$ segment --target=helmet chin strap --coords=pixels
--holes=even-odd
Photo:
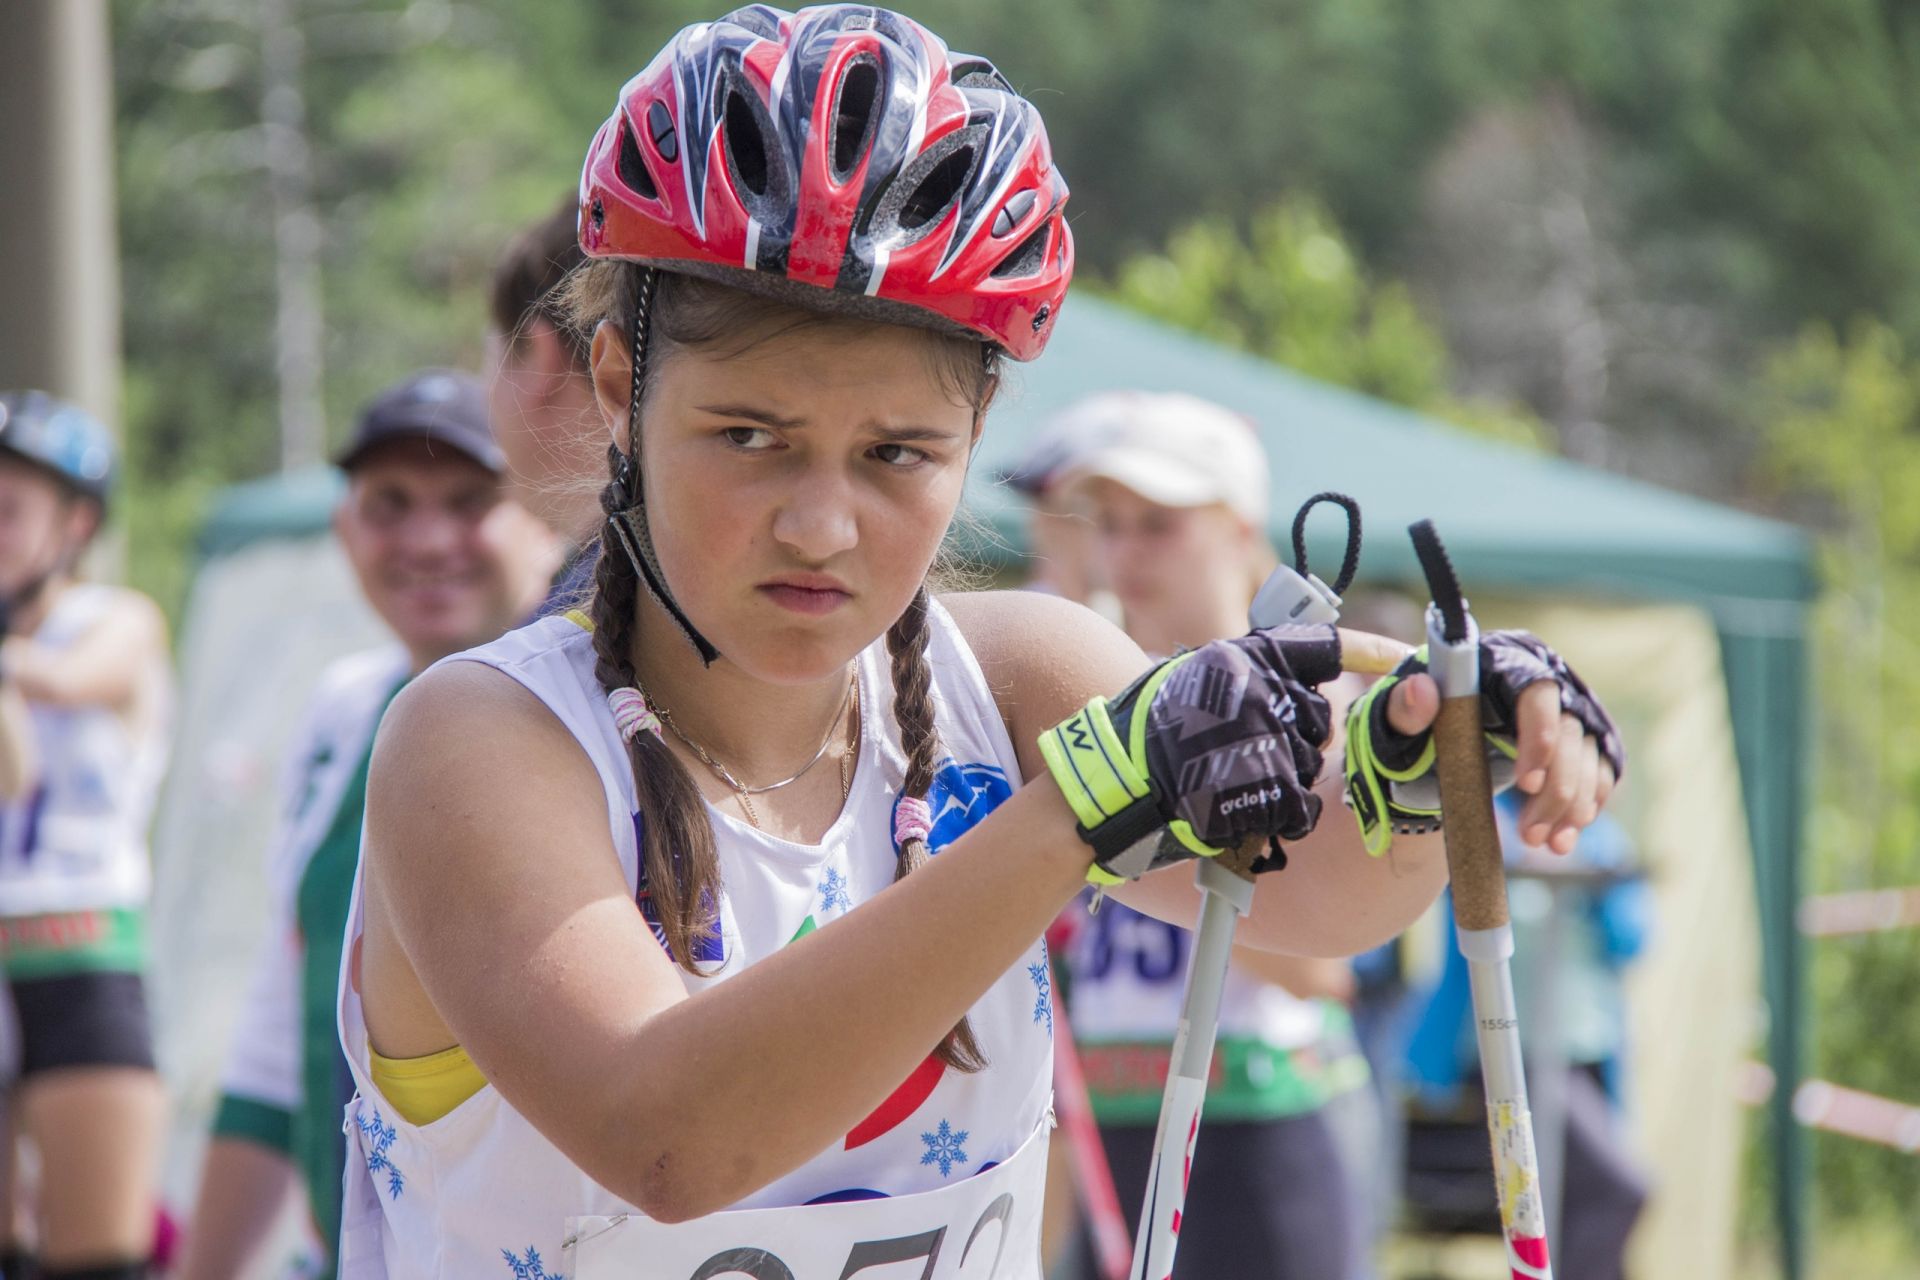
[[[608,517],[608,525],[626,557],[656,602],[664,609],[707,667],[720,656],[718,650],[701,634],[674,599],[658,561],[650,533],[644,502],[644,488],[639,459],[640,422],[639,415],[650,315],[656,283],[656,270],[642,267],[639,274],[630,335],[631,382],[628,417],[629,444],[621,460],[618,482],[628,499],[628,506]]]

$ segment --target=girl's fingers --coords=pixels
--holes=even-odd
[[[1389,723],[1396,732],[1406,736],[1416,735],[1429,729],[1436,719],[1440,704],[1438,685],[1430,675],[1417,674],[1400,681],[1389,691],[1387,717]]]
[[[1400,641],[1370,633],[1341,628],[1339,632],[1342,668],[1347,672],[1365,675],[1384,675],[1390,673],[1411,651],[1411,647]]]
[[[1516,784],[1522,792],[1537,796],[1546,782],[1548,770],[1560,741],[1561,704],[1558,685],[1549,680],[1541,680],[1525,688],[1516,701],[1517,722],[1515,772]]]
[[[1550,838],[1549,845],[1554,851],[1563,854],[1571,852],[1581,831],[1592,822],[1597,812],[1595,798],[1601,767],[1597,745],[1583,736],[1576,748],[1580,762],[1579,777],[1572,804]]]
[[[1537,846],[1546,845],[1555,827],[1561,822],[1574,803],[1581,784],[1581,746],[1584,734],[1579,722],[1569,715],[1556,720],[1554,745],[1543,771],[1544,779],[1521,814],[1521,834],[1528,844]]]
[[[1612,765],[1602,760],[1599,767],[1596,789],[1596,812],[1606,807],[1618,783],[1618,779],[1613,770]],[[1597,754],[1598,748],[1596,743],[1595,749]]]

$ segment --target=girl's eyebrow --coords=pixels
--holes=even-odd
[[[801,429],[807,425],[804,419],[783,417],[769,410],[742,404],[698,405],[699,411],[722,417],[733,418],[756,422],[773,429],[786,430]]]
[[[787,431],[803,430],[809,425],[805,419],[784,417],[770,410],[742,404],[697,405],[699,411],[720,417],[755,422],[771,429]],[[939,428],[919,425],[889,426],[869,423],[868,428],[890,442],[924,442],[950,440],[960,433]]]

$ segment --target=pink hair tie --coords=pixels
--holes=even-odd
[[[895,846],[902,846],[911,839],[927,840],[931,830],[932,812],[929,804],[925,799],[903,795],[895,811],[894,834]]]
[[[651,732],[658,738],[661,733],[661,721],[636,688],[622,687],[608,693],[607,698],[617,730],[624,741],[630,743],[642,732]]]

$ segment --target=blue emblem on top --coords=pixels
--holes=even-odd
[[[1013,790],[1004,770],[997,766],[979,762],[960,764],[949,757],[936,769],[927,798],[932,817],[932,824],[928,842],[930,851],[935,852],[952,842],[976,825],[1010,796]],[[895,807],[896,813],[900,799],[896,796]]]

